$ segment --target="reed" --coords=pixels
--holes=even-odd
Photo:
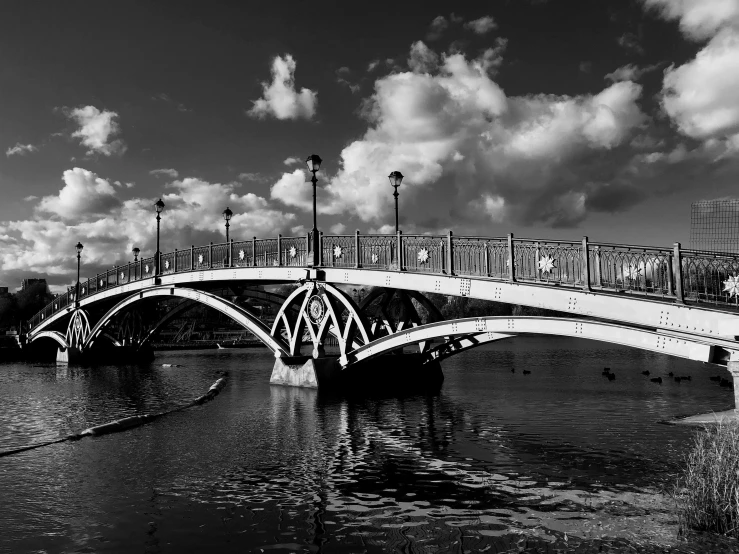
[[[681,533],[691,530],[711,532],[739,538],[739,423],[720,423],[700,430],[694,435],[692,447],[686,458],[684,467],[678,478],[672,493],[677,503]]]

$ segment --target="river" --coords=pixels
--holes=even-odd
[[[0,364],[0,452],[53,439],[121,417],[170,409],[204,393],[223,371],[229,371],[228,384],[213,402],[172,414],[127,432],[55,444],[0,458],[0,552],[402,552],[732,552],[736,542],[705,537],[679,538],[673,501],[664,492],[689,445],[694,429],[660,423],[677,415],[724,410],[733,405],[733,392],[708,379],[714,375],[729,376],[723,369],[643,351],[577,339],[528,336],[488,345],[443,361],[445,381],[440,394],[432,396],[388,397],[341,396],[268,384],[273,359],[267,349],[162,352],[146,366],[65,367],[54,364]],[[617,376],[613,381],[601,375],[605,365]],[[667,373],[692,377],[677,383]],[[649,381],[662,375],[662,385]]]

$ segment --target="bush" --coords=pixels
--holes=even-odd
[[[710,531],[739,539],[739,423],[720,423],[710,428],[708,427],[696,433],[691,450],[686,459],[686,465],[679,477],[673,492],[676,501],[682,530]]]

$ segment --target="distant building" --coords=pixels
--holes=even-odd
[[[693,249],[716,252],[739,253],[739,199],[719,199],[694,202],[691,206],[691,227],[690,244]]]
[[[26,279],[22,279],[21,288],[21,290],[24,290],[33,285],[40,283],[45,284],[43,285],[47,286],[46,279],[40,278],[28,278]]]

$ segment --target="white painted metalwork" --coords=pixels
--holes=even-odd
[[[142,299],[160,296],[177,297],[193,300],[213,308],[228,316],[246,328],[274,352],[276,358],[288,355],[287,347],[282,340],[271,335],[268,327],[257,318],[246,310],[211,293],[186,288],[164,287],[159,286],[147,289],[127,297],[119,302],[105,314],[91,330],[82,347],[87,350],[101,333],[103,329],[116,314]]]
[[[310,281],[297,289],[288,297],[275,318],[271,332],[271,336],[277,336],[286,331],[291,356],[298,356],[305,329],[309,332],[313,346],[313,357],[318,358],[321,353],[321,345],[330,331],[335,335],[338,341],[342,363],[346,362],[347,352],[354,347],[356,339],[367,345],[370,341],[366,324],[351,298],[340,290],[329,284]],[[296,313],[292,311],[292,305],[300,305]],[[346,318],[342,317],[343,311],[347,311]]]
[[[685,337],[676,337],[655,332],[618,325],[576,319],[529,317],[484,317],[470,318],[429,324],[378,339],[349,353],[346,361],[341,364],[345,366],[379,356],[409,344],[446,337],[475,336],[482,332],[493,333],[491,340],[495,340],[495,334],[513,335],[530,334],[545,334],[589,339],[624,345],[704,362],[714,362],[714,345]]]

